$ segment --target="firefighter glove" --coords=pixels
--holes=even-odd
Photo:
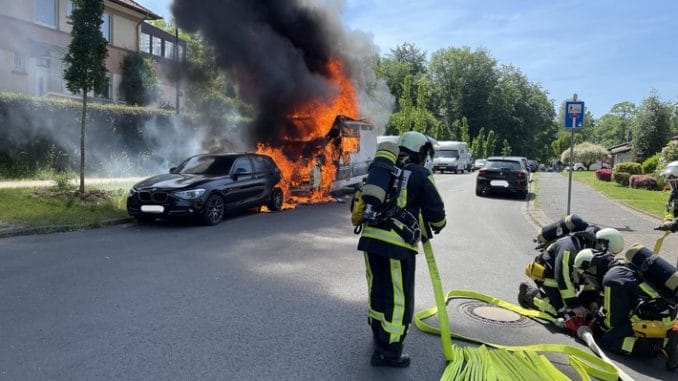
[[[678,219],[674,219],[674,220],[667,222],[663,223],[663,224],[656,227],[655,230],[668,231],[675,233],[678,229]]]

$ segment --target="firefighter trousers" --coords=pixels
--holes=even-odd
[[[365,252],[366,274],[369,296],[368,304],[369,308],[368,321],[372,329],[375,346],[375,351],[390,356],[399,357],[402,351],[402,344],[413,318],[414,306],[415,254],[411,255],[402,260],[394,259],[374,252]]]

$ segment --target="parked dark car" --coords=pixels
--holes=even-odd
[[[526,197],[528,193],[529,172],[519,157],[489,157],[486,161],[484,166],[478,172],[475,192],[478,197],[484,194],[498,192],[516,194],[522,198]]]
[[[485,159],[476,159],[474,162],[472,169],[472,171],[478,170],[478,169],[482,168],[485,163]]]
[[[539,168],[539,164],[534,160],[528,160],[528,164],[530,172],[537,172]]]
[[[134,185],[131,189],[127,199],[127,212],[140,221],[151,221],[159,217],[189,216],[196,217],[206,225],[215,225],[221,221],[226,211],[243,209],[264,205],[274,212],[280,210],[283,205],[283,193],[278,184],[281,179],[280,170],[269,156],[250,153],[231,153],[227,154],[203,154],[190,157],[176,167],[171,168],[168,174],[153,176]]]

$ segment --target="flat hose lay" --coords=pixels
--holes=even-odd
[[[443,353],[448,364],[440,380],[497,381],[514,380],[518,381],[569,380],[567,376],[554,366],[544,353],[559,353],[568,355],[569,363],[580,376],[582,380],[589,381],[593,378],[612,381],[619,378],[619,371],[613,364],[609,363],[589,352],[573,346],[554,344],[543,344],[523,346],[505,346],[486,342],[452,333],[450,329],[446,306],[450,300],[457,298],[480,300],[531,318],[545,320],[555,323],[555,318],[540,311],[530,310],[478,292],[463,290],[453,290],[444,295],[440,278],[430,241],[428,239],[423,245],[434,292],[436,306],[417,312],[414,318],[415,327],[425,332],[441,336]],[[480,347],[461,347],[452,344],[452,338],[480,344]],[[427,324],[423,320],[438,314],[439,328]]]

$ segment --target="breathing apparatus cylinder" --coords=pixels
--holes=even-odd
[[[663,258],[655,254],[648,248],[637,243],[632,245],[625,254],[626,260],[632,264],[650,284],[656,287],[662,287],[674,294],[678,293],[678,269]]]
[[[667,334],[667,329],[665,325],[661,321],[645,320],[640,320],[632,323],[632,328],[635,333],[637,337],[652,338],[665,338]]]
[[[537,239],[540,245],[545,245],[572,232],[582,231],[586,229],[589,224],[576,214],[571,214],[557,221],[542,227],[539,232]]]
[[[395,174],[401,170],[395,166],[400,150],[396,143],[388,142],[383,142],[378,145],[374,160],[370,165],[367,178],[362,188],[362,199],[365,204],[364,220],[369,221],[374,221],[377,212],[379,208],[385,200],[388,193],[389,189],[393,184],[393,179]]]

